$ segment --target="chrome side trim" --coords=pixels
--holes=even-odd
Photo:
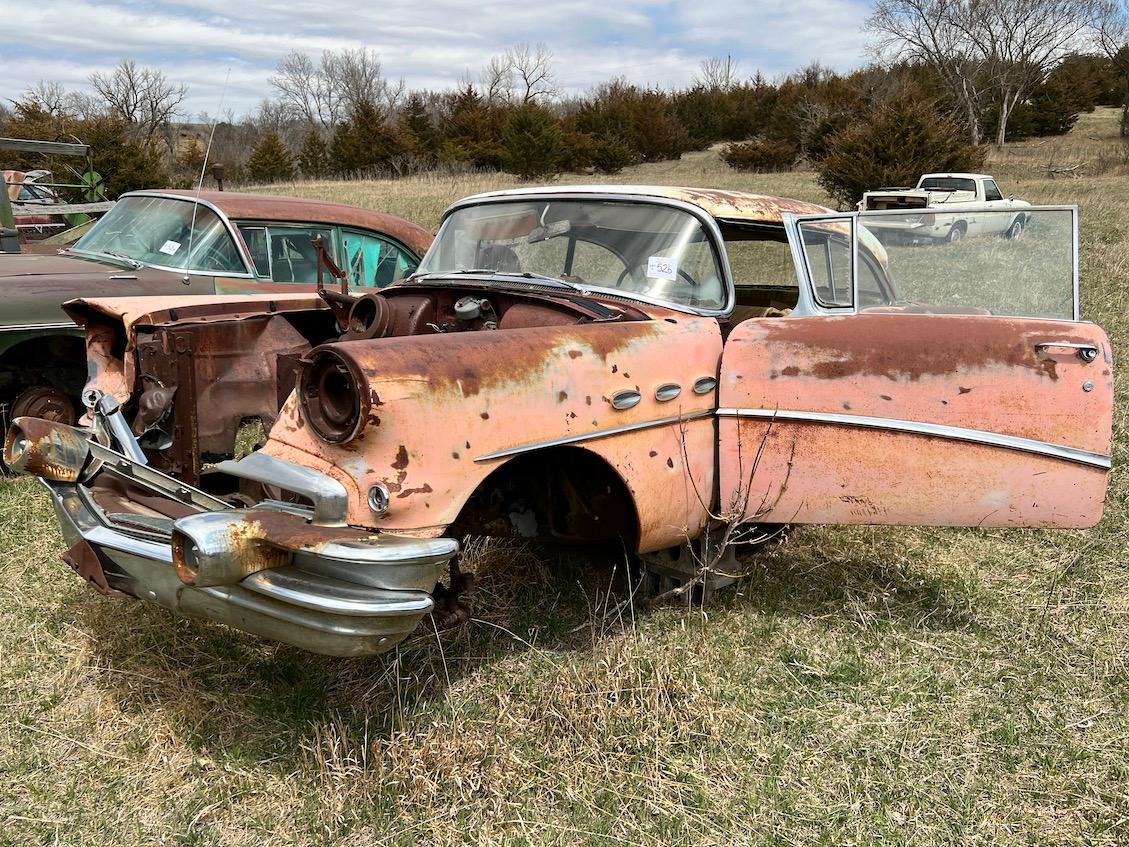
[[[216,471],[259,482],[271,484],[306,497],[314,504],[313,524],[324,526],[344,526],[348,507],[348,495],[344,485],[326,474],[256,451],[237,461],[227,460],[216,465]]]
[[[0,333],[6,333],[62,329],[80,332],[81,328],[76,325],[72,322],[63,322],[61,323],[21,324],[6,325],[0,328]]]
[[[475,458],[475,463],[480,463],[505,458],[534,450],[577,443],[605,438],[629,432],[666,426],[677,423],[711,417],[715,412],[711,409],[704,409],[672,416],[613,427],[525,444],[497,451]]]
[[[1056,458],[1106,470],[1111,468],[1111,456],[1037,440],[986,431],[906,420],[844,414],[785,410],[731,408],[718,408],[718,417],[734,417],[836,424],[855,427],[896,431],[1004,448]]]
[[[101,444],[94,437],[88,441],[92,457],[98,462],[90,466],[85,478],[90,478],[97,472],[104,471],[144,486],[157,493],[186,504],[208,511],[231,509],[230,504],[147,465],[136,462],[127,456]]]

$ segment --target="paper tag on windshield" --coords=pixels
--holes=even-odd
[[[181,246],[180,242],[168,240],[159,248],[160,252],[169,255],[175,255]]]
[[[648,258],[647,273],[647,278],[674,281],[677,276],[677,262],[671,258],[659,256],[652,256]]]

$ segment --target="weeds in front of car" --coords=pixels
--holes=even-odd
[[[478,573],[470,624],[439,632],[424,626],[394,654],[359,661],[314,656],[217,626],[174,618],[159,608],[98,598],[57,561],[63,546],[45,498],[28,480],[0,480],[0,830],[0,843],[231,844],[1046,844],[1119,845],[1129,840],[1129,564],[1129,495],[1125,381],[1119,378],[1113,473],[1106,517],[1092,532],[801,527],[747,561],[750,576],[712,605],[647,609],[621,605],[628,592],[621,551],[549,561],[534,547],[475,541],[469,565]],[[1014,193],[1033,202],[1081,203],[1083,310],[1113,338],[1117,367],[1125,371],[1129,324],[1129,186],[1117,178],[1045,179],[1033,165]],[[449,198],[504,183],[504,177],[472,176],[464,181],[301,185],[297,190],[411,214],[432,225]],[[811,174],[730,175],[711,152],[624,172],[623,181],[713,184],[819,199]]]

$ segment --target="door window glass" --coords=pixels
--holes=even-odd
[[[816,298],[821,305],[834,308],[850,308],[853,304],[852,252],[850,234],[851,223],[847,221],[803,221],[799,226],[804,252]]]
[[[357,287],[382,288],[411,274],[419,263],[403,249],[387,240],[368,233],[346,230],[343,234],[345,254],[345,270],[349,277],[350,284]]]
[[[985,197],[986,201],[998,201],[1003,199],[1002,194],[994,180],[986,180],[984,184],[985,190]]]
[[[317,254],[312,242],[317,238],[322,239],[329,256],[335,259],[333,231],[329,227],[307,226],[268,226],[239,224],[239,229],[250,252],[258,275],[279,283],[317,284]]]

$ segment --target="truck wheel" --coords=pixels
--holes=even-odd
[[[958,221],[952,225],[946,239],[950,243],[954,243],[963,239],[966,233],[966,224],[962,221]]]
[[[1005,233],[1004,234],[1004,238],[1008,240],[1014,240],[1019,238],[1023,233],[1025,224],[1023,216],[1017,216]]]

